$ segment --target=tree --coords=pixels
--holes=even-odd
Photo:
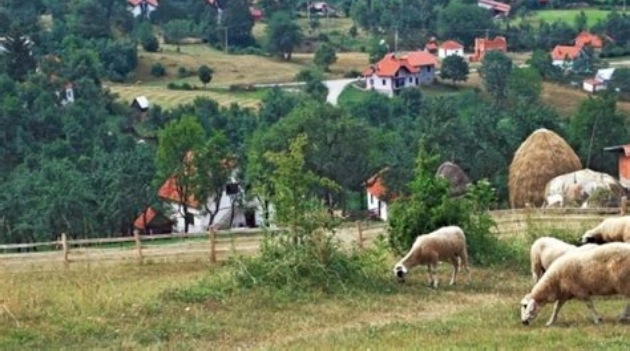
[[[575,16],[575,21],[574,19],[575,25],[575,29],[579,32],[583,31],[587,29],[588,19],[584,11],[580,11],[580,13],[579,14]]]
[[[440,70],[440,79],[451,79],[454,85],[458,81],[464,81],[468,80],[469,68],[468,64],[464,58],[458,55],[450,55],[443,59],[442,64]]]
[[[550,54],[544,50],[536,49],[533,53],[530,59],[527,60],[527,62],[532,68],[536,69],[541,76],[546,79],[553,79],[559,76],[561,72],[559,67],[553,65],[553,62]]]
[[[617,95],[612,92],[605,92],[600,95],[583,100],[577,113],[569,122],[569,129],[573,146],[580,157],[585,168],[589,168],[598,171],[613,174],[617,172],[616,158],[610,153],[602,151],[604,147],[627,142],[628,126],[624,116],[618,113],[616,109]]]
[[[299,45],[302,39],[302,35],[301,28],[297,24],[293,22],[288,14],[284,12],[277,12],[272,15],[266,28],[267,43],[266,44],[267,50],[270,54],[278,56],[288,61],[291,60],[291,56],[295,47]]]
[[[384,40],[380,40],[373,38],[370,42],[368,49],[369,59],[369,63],[375,63],[382,59],[388,52],[390,47],[386,44]]]
[[[99,0],[78,0],[69,7],[70,13],[65,16],[68,26],[69,34],[73,34],[87,39],[98,38],[109,38],[111,33],[109,18],[103,14],[108,13]]]
[[[505,99],[507,95],[507,89],[512,69],[512,60],[504,53],[500,51],[491,51],[485,54],[480,72],[486,90],[494,99],[496,103],[501,104]]]
[[[471,47],[474,43],[474,39],[480,35],[479,29],[485,29],[487,34],[492,35],[492,32],[496,29],[496,25],[491,20],[490,13],[487,9],[481,8],[476,4],[467,4],[451,1],[443,10],[439,12],[437,23],[437,28],[438,36],[442,38],[448,38],[459,41],[467,47]]]
[[[17,30],[12,30],[10,34],[6,37],[6,41],[4,45],[6,51],[4,60],[5,60],[7,74],[13,79],[19,81],[23,81],[29,72],[35,70],[36,62],[32,54],[32,41]]]
[[[250,12],[250,0],[230,0],[225,7],[223,13],[223,28],[218,28],[219,30],[227,28],[227,36],[228,46],[233,47],[247,47],[254,44],[255,41],[252,35],[252,29],[254,25],[254,20]]]
[[[325,71],[328,71],[330,65],[331,65],[337,61],[336,53],[334,49],[331,45],[327,43],[323,43],[323,44],[319,46],[315,53],[314,59],[314,63],[318,66]]]
[[[188,232],[189,222],[189,207],[193,205],[195,201],[204,201],[196,195],[201,194],[200,185],[204,181],[203,177],[204,173],[194,171],[196,155],[202,154],[203,147],[205,143],[205,134],[201,125],[194,116],[185,116],[181,120],[169,122],[163,130],[158,131],[158,148],[156,156],[156,180],[160,186],[168,179],[172,179],[179,198],[179,212],[185,219],[185,232]]]
[[[175,43],[177,52],[180,52],[180,45],[182,40],[191,33],[191,27],[192,23],[188,20],[179,19],[175,19],[168,22],[163,26],[164,35],[166,40],[170,43]]]
[[[613,74],[611,82],[611,87],[615,89],[619,89],[620,92],[626,93],[630,93],[630,68],[625,68],[616,68]]]
[[[536,69],[531,67],[520,68],[516,67],[513,70],[509,78],[508,86],[510,95],[512,101],[523,100],[531,104],[535,103],[537,102],[542,92],[542,78]]]
[[[203,65],[199,67],[197,71],[199,79],[203,84],[205,89],[208,83],[212,80],[214,71],[209,67],[207,65]]]
[[[144,50],[148,52],[157,52],[159,48],[159,43],[158,39],[154,34],[152,25],[148,22],[142,22],[139,27],[137,31],[137,37]]]

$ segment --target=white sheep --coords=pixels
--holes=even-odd
[[[430,281],[430,285],[437,289],[438,284],[438,280],[435,274],[437,268],[438,262],[450,262],[453,267],[453,271],[450,283],[451,285],[455,284],[457,274],[460,267],[465,269],[468,275],[468,279],[470,282],[470,273],[468,267],[468,260],[466,240],[463,230],[457,226],[447,226],[430,233],[418,236],[413,244],[411,250],[394,266],[394,273],[398,278],[400,282],[404,282],[406,274],[415,266],[426,264],[428,268]]]
[[[585,232],[585,233],[582,237],[582,243],[593,243],[600,244],[610,242],[630,242],[630,216],[624,216],[620,217],[612,217],[604,219],[599,225]]]
[[[630,245],[625,243],[611,243],[580,252],[569,252],[557,259],[543,276],[535,285],[530,293],[521,300],[521,320],[526,326],[533,321],[544,304],[551,302],[555,302],[552,314],[546,325],[550,327],[555,321],[560,309],[565,302],[571,299],[579,299],[584,301],[591,312],[596,324],[600,323],[602,319],[595,309],[591,296],[604,296],[620,294],[630,298]]]
[[[530,251],[530,256],[531,270],[533,281],[536,282],[541,278],[544,273],[555,260],[569,251],[576,250],[583,251],[598,246],[594,244],[586,244],[579,247],[573,245],[552,237],[539,237],[532,245]]]

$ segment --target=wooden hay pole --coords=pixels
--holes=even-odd
[[[363,230],[361,221],[357,221],[357,242],[359,250],[363,250],[364,248],[364,243]]]
[[[133,235],[134,233],[134,239],[137,253],[138,253],[139,262],[142,264],[143,262],[143,252],[141,240],[138,230],[134,230]]]
[[[66,233],[62,233],[61,236],[61,242],[62,246],[64,263],[66,266],[69,265],[69,251],[67,239],[67,235]]]
[[[216,263],[216,230],[212,225],[211,227],[210,225],[208,235],[209,233],[210,251],[210,259],[211,263]]]

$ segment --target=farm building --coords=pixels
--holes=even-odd
[[[575,60],[579,58],[582,54],[582,47],[576,46],[556,45],[551,53],[552,60],[552,64],[559,67],[566,69],[571,69]]]
[[[583,90],[593,93],[607,89],[610,81],[614,73],[615,68],[608,68],[606,69],[599,69],[596,74],[594,78],[588,78],[583,81]]]
[[[626,189],[630,189],[630,144],[626,144],[622,145],[608,147],[604,148],[604,152],[605,151],[613,152],[618,154],[618,175],[621,185],[625,187]]]
[[[390,169],[385,168],[380,171],[368,179],[365,183],[367,198],[367,209],[372,215],[386,222],[388,218],[387,189],[383,178],[385,173]]]
[[[435,79],[435,74],[437,63],[437,59],[432,55],[425,51],[416,51],[403,55],[399,55],[392,53],[387,54],[383,59],[367,68],[362,72],[365,79],[367,88],[391,96],[396,95],[402,88],[415,87],[424,84],[431,84]]]
[[[474,52],[470,59],[472,61],[481,61],[484,57],[487,52],[494,51],[500,51],[506,53],[507,51],[507,42],[504,36],[498,36],[493,39],[483,38],[475,38],[474,48]]]
[[[456,41],[451,40],[447,40],[440,45],[438,51],[438,57],[442,59],[448,56],[455,55],[459,56],[464,57],[464,46]]]
[[[137,110],[137,111],[144,112],[148,111],[148,110],[150,106],[149,100],[144,96],[139,96],[135,98],[134,99],[131,104],[131,107]]]
[[[505,16],[505,17],[509,16],[510,10],[511,10],[511,6],[505,3],[500,2],[491,0],[478,0],[477,4],[480,7],[485,8],[491,11],[494,16]]]
[[[509,167],[508,187],[509,193],[509,200],[511,208],[522,208],[527,206],[540,207],[545,203],[545,188],[547,183],[555,177],[582,169],[581,162],[575,152],[564,139],[554,132],[543,128],[537,130],[526,139],[515,152],[512,162]]]
[[[151,13],[157,9],[159,5],[157,0],[128,0],[129,8],[135,18],[140,16],[148,18],[150,17]]]

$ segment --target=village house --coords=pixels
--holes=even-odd
[[[437,59],[432,55],[425,51],[416,51],[402,55],[398,55],[394,53],[386,54],[383,59],[367,68],[362,72],[365,79],[366,87],[390,96],[397,94],[402,88],[415,87],[425,84],[432,84],[435,80],[435,74],[437,63]]]
[[[470,57],[470,61],[482,61],[486,53],[492,51],[499,51],[507,53],[507,42],[504,36],[497,36],[493,39],[485,38],[475,38],[474,49],[474,54]]]
[[[602,39],[598,36],[585,31],[582,31],[576,36],[575,41],[575,46],[580,47],[590,46],[597,52],[601,51],[603,47],[603,43]]]
[[[464,52],[464,46],[456,41],[451,40],[447,40],[439,46],[438,55],[439,58],[443,59],[449,56],[454,55],[465,57]]]
[[[485,8],[491,11],[494,16],[501,16],[508,17],[511,9],[511,6],[507,4],[496,1],[490,0],[478,0],[477,4],[480,7]]]
[[[307,2],[308,9],[307,9],[310,13],[315,14],[322,16],[330,16],[335,15],[336,11],[329,3],[322,1],[317,1],[313,2]]]
[[[607,89],[608,85],[611,80],[615,70],[615,68],[608,68],[604,69],[599,69],[596,74],[594,78],[588,78],[583,81],[583,90],[593,93]]]
[[[159,5],[157,0],[128,0],[129,8],[135,18],[141,16],[146,18],[150,18],[151,13],[157,9]]]
[[[134,229],[140,230],[142,234],[167,234],[173,232],[173,221],[165,215],[150,207],[149,207],[139,216],[138,216],[134,222]]]
[[[582,47],[576,46],[572,46],[558,45],[551,51],[552,63],[554,65],[560,67],[564,69],[571,69],[575,60],[579,58],[582,54]]]
[[[150,106],[149,100],[144,96],[137,96],[132,102],[130,106],[139,112],[147,112]]]
[[[387,190],[384,183],[383,176],[390,169],[385,168],[380,171],[368,179],[365,184],[367,199],[367,209],[371,215],[384,221],[387,221],[388,217],[388,205],[386,200]]]

